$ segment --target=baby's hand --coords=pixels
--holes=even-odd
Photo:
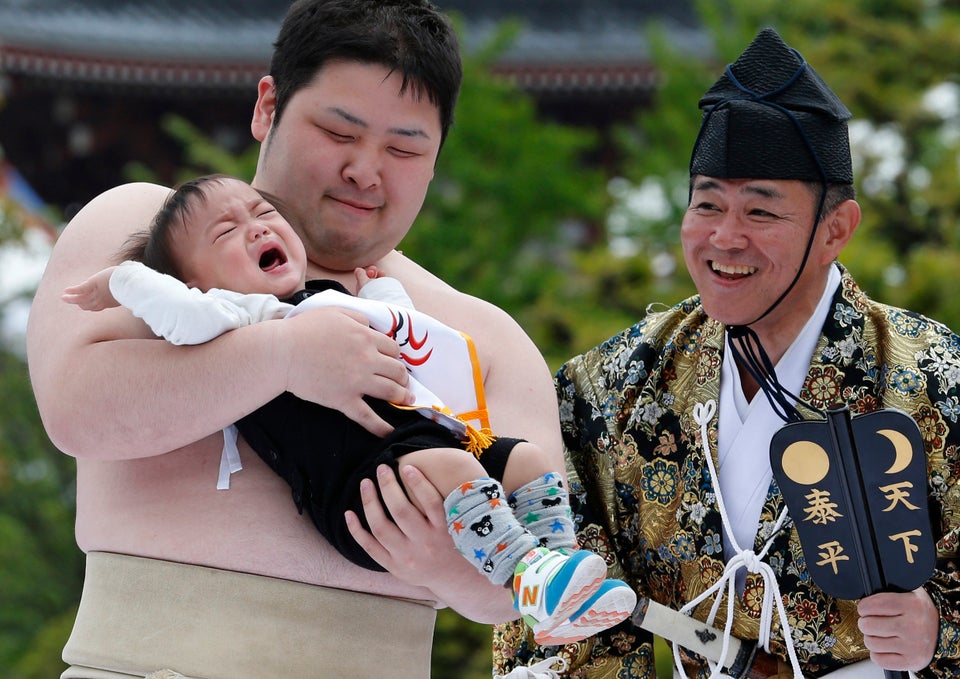
[[[62,300],[68,303],[74,304],[88,311],[98,311],[119,306],[110,291],[109,284],[111,274],[116,267],[108,267],[95,274],[80,284],[66,288],[62,295]]]
[[[376,267],[371,265],[367,267],[355,269],[355,273],[358,289],[362,288],[373,279],[379,278],[381,274]]]

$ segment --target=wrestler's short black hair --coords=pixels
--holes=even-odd
[[[401,94],[409,89],[418,97],[426,96],[439,110],[441,127],[441,146],[453,122],[454,111],[462,80],[462,67],[457,37],[449,19],[427,0],[299,0],[291,5],[276,39],[270,69],[276,92],[273,126],[278,124],[291,97],[299,90],[309,85],[325,64],[332,61],[343,61],[381,65],[402,77]]]

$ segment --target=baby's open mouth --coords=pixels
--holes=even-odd
[[[286,263],[287,259],[284,253],[278,248],[270,248],[261,254],[259,261],[259,265],[262,271],[268,272]]]

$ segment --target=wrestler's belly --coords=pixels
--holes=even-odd
[[[435,598],[426,590],[405,584],[386,573],[369,571],[350,563],[329,546],[305,515],[298,515],[287,485],[240,440],[243,470],[232,476],[230,490],[216,490],[222,438],[219,434],[187,447],[162,456],[119,462],[77,460],[77,542],[82,550],[117,552],[259,574],[332,587],[431,601]]]

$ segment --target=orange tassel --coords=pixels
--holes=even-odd
[[[496,438],[490,429],[486,428],[478,429],[470,425],[466,425],[466,429],[464,442],[467,452],[473,453],[475,457],[479,458],[484,451],[491,445]]]

